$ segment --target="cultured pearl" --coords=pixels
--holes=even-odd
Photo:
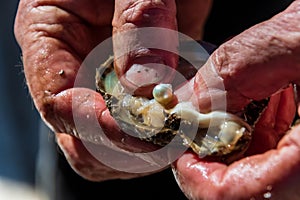
[[[159,103],[163,105],[167,105],[173,98],[173,94],[172,85],[168,84],[159,84],[155,86],[152,93],[155,100]]]

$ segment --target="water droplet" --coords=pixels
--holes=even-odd
[[[51,95],[52,94],[50,90],[46,90],[43,92],[47,95]]]
[[[64,70],[62,69],[57,73],[61,76],[64,75]]]
[[[263,194],[263,197],[266,199],[270,199],[272,195],[271,192],[267,192]]]

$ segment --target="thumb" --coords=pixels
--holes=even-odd
[[[178,36],[176,31],[177,27],[176,16],[176,5],[175,0],[143,1],[115,0],[115,11],[113,21],[113,43],[115,59],[115,68],[118,76],[123,85],[132,92],[139,95],[147,96],[151,95],[153,86],[160,83],[170,82],[174,76],[174,69],[177,65],[177,60]]]

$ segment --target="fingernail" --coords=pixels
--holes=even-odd
[[[127,80],[133,84],[138,87],[143,87],[149,85],[157,84],[163,82],[165,78],[170,67],[160,63],[147,63],[145,64],[133,64],[130,69],[126,72],[125,77]]]

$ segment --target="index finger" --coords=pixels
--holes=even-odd
[[[241,111],[251,100],[261,100],[271,95],[292,83],[299,83],[300,77],[300,66],[299,62],[300,48],[300,34],[299,19],[300,21],[299,9],[300,1],[295,1],[289,8],[275,16],[269,20],[252,27],[223,44],[213,53],[209,60],[199,71],[192,81],[193,88],[195,93],[192,100],[198,103],[201,110],[209,111],[211,102],[211,97],[205,93],[210,89],[215,92],[213,96],[224,98],[224,88],[226,91],[227,105],[228,111],[235,112]],[[186,91],[189,85],[181,90]]]

